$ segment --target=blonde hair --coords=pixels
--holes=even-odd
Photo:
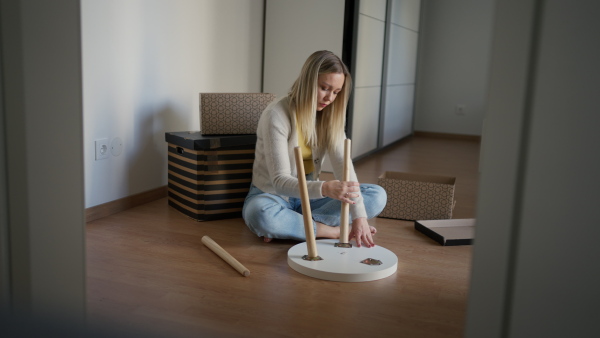
[[[294,83],[288,95],[290,99],[290,110],[296,113],[297,122],[306,142],[310,146],[325,146],[331,150],[342,144],[346,119],[346,110],[352,86],[352,79],[347,67],[340,58],[330,51],[318,51],[309,56],[302,68],[301,73]],[[345,76],[344,85],[334,101],[317,114],[317,99],[318,75],[340,73]]]

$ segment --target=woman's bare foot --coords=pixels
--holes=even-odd
[[[340,234],[340,228],[326,225],[319,222],[316,222],[316,237],[319,238],[328,238],[335,239],[339,238]]]
[[[340,237],[340,227],[336,227],[330,226],[317,222],[317,229],[316,238],[327,238],[336,239]],[[377,233],[377,229],[373,226],[370,226],[371,235],[375,235]],[[273,239],[265,236],[262,240],[266,243],[270,243]]]
[[[317,222],[317,230],[316,237],[319,238],[327,238],[336,239],[340,237],[340,227],[336,226],[337,227],[330,226]],[[377,229],[373,226],[369,226],[371,234],[371,235],[375,235],[377,233]]]

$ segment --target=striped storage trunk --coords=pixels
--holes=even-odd
[[[241,217],[244,200],[250,188],[255,151],[256,135],[216,136],[203,136],[198,132],[170,132],[165,135],[168,146],[168,201],[169,205],[186,215],[198,221],[202,221]]]

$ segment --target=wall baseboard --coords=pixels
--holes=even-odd
[[[414,131],[413,135],[416,136],[436,138],[454,139],[459,140],[472,141],[477,142],[481,142],[481,136],[477,135],[452,134],[450,133],[427,132],[424,131]]]
[[[163,186],[161,187],[144,192],[129,196],[113,201],[102,204],[94,207],[86,208],[85,213],[86,223],[132,208],[162,198],[167,197],[167,186]]]

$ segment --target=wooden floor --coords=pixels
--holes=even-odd
[[[398,255],[398,269],[395,274],[382,280],[360,283],[331,282],[310,278],[291,269],[287,262],[287,250],[297,243],[290,241],[276,241],[266,244],[251,233],[241,219],[206,222],[195,222],[168,206],[165,198],[87,224],[87,294],[88,320],[91,325],[138,332],[143,335],[178,337],[218,336],[279,337],[463,337],[472,246],[444,247],[415,230],[412,222],[380,218],[375,219],[370,223],[379,229],[375,242]],[[374,183],[383,171],[397,171],[457,176],[455,195],[457,202],[453,218],[474,218],[477,189],[479,143],[472,141],[413,137],[354,164],[361,182]],[[251,271],[251,276],[243,277],[200,242],[203,235],[210,236]]]

